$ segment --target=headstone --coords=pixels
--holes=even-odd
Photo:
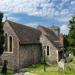
[[[60,70],[64,70],[64,60],[62,58],[58,63],[58,67]]]
[[[24,75],[33,75],[29,72],[25,72]]]

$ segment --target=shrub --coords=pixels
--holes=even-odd
[[[72,62],[68,63],[65,65],[65,73],[68,73],[75,72],[75,64]]]
[[[67,62],[74,62],[75,64],[75,57],[74,56],[70,56],[68,57],[67,58]]]
[[[7,60],[4,60],[4,62],[1,72],[3,74],[7,74],[7,64],[8,64]]]

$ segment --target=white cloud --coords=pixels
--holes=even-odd
[[[59,12],[60,11],[55,11],[55,15],[58,16],[63,16],[71,14],[69,13],[71,12],[67,9],[63,9]]]
[[[19,19],[15,17],[9,17],[5,16],[4,18],[3,16],[3,22],[5,22],[5,20],[10,20],[15,22],[19,21]]]
[[[39,24],[37,23],[26,23],[25,25],[36,28]]]
[[[62,15],[66,15],[69,14],[69,10],[67,9],[63,9],[60,14]]]
[[[64,2],[71,1],[69,0],[61,0]]]
[[[63,1],[59,4],[62,6],[67,2],[71,0],[60,0]]]
[[[72,14],[66,14],[68,15],[64,15],[56,17],[57,21],[62,22],[68,23],[72,16]],[[65,18],[65,16],[66,16],[66,17]]]
[[[17,13],[15,12],[20,12],[25,13],[29,15],[43,16],[53,16],[58,14],[59,15],[63,15],[68,14],[69,10],[65,9],[64,10],[62,9],[61,12],[56,10],[55,7],[56,6],[58,8],[62,8],[62,6],[65,2],[69,1],[71,0],[61,0],[63,1],[59,4],[63,4],[59,7],[60,6],[56,5],[52,2],[49,3],[49,0],[0,0],[0,10],[4,12],[5,11],[6,11],[14,13],[14,12]],[[58,0],[54,0],[52,1],[56,1]]]
[[[0,10],[3,11],[16,12],[14,13],[18,12],[27,13],[29,15],[43,16],[52,16],[56,13],[54,12],[57,12],[55,8],[54,9],[55,4],[53,2],[49,3],[48,4],[48,0],[7,0],[9,1],[5,0],[0,0],[0,8],[1,6]],[[60,13],[60,12],[59,11],[59,13]]]
[[[65,34],[68,34],[69,33],[69,29],[67,25],[63,25],[60,27],[61,33]]]
[[[71,1],[71,4],[74,5],[75,3],[75,1]]]
[[[61,2],[56,4],[57,3],[52,2],[55,1],[59,1],[57,0],[0,0],[0,10],[4,12],[17,13],[25,13],[29,15],[38,16],[47,16],[49,18],[53,18],[57,20],[55,21],[58,21],[62,23],[63,22],[69,22],[67,21],[71,18],[72,14],[72,13],[70,12],[74,12],[75,8],[73,6],[71,11],[70,11],[67,7],[63,8],[64,4],[68,4],[65,2],[71,1],[71,4],[69,6],[74,4],[75,1],[67,0],[61,0]],[[8,15],[6,15],[10,18],[8,19],[15,20],[19,20],[15,18]],[[33,25],[34,27],[34,24]]]
[[[52,3],[51,4],[50,3],[49,4],[47,0],[0,0],[0,6],[1,8],[0,9],[1,11],[9,11],[9,12],[25,12],[25,13],[28,13],[29,15],[33,15],[34,14],[34,15],[48,15],[51,14],[49,12],[51,12],[52,6],[53,5]],[[45,13],[48,12],[47,14]],[[46,12],[45,12],[46,11]]]

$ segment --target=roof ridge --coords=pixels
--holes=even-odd
[[[53,33],[53,30],[47,27],[40,25],[36,28],[42,27],[40,28],[45,28],[51,30]]]
[[[28,26],[24,24],[18,23],[13,21],[7,20],[7,22],[11,23],[9,22],[14,23],[17,25],[30,28],[36,30],[38,30],[36,28]]]
[[[47,29],[47,30],[52,31],[55,36],[58,38],[52,29],[40,25],[37,27],[37,29],[42,28],[45,31],[45,29]],[[44,28],[46,28],[44,29]]]

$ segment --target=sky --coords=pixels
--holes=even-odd
[[[23,24],[33,27],[37,27],[38,25],[47,26],[45,27],[55,26],[59,26],[61,30],[61,33],[66,34],[68,34],[68,29],[69,31],[67,24],[68,26],[69,21],[72,17],[73,16],[75,15],[75,0],[0,0],[0,11],[4,13],[4,20],[5,20],[7,16],[7,19],[13,21]]]

